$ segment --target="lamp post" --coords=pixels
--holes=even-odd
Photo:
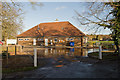
[[[102,47],[100,43],[99,44],[99,59],[102,59]]]

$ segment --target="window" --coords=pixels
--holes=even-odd
[[[43,41],[43,39],[42,38],[38,38],[38,41]]]
[[[30,39],[25,39],[25,41],[28,41]]]
[[[66,38],[66,41],[69,41],[69,38]]]
[[[67,41],[75,40],[73,38],[66,38],[66,42]]]
[[[57,42],[57,38],[55,38],[54,41]]]
[[[19,41],[23,41],[23,39],[19,39]]]
[[[64,30],[64,27],[60,28],[63,30]]]
[[[72,38],[70,38],[70,40],[75,40]]]

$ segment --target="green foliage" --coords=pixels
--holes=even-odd
[[[39,68],[37,67],[25,67],[21,68],[17,68],[13,69],[8,68],[8,69],[3,68],[2,71],[2,73],[11,73],[15,72],[28,71],[33,70]]]
[[[112,52],[102,52],[103,61],[104,60],[113,60],[118,59],[118,55]],[[88,56],[95,58],[99,58],[99,52],[95,52],[88,54]]]
[[[88,44],[91,45],[95,44],[96,43],[100,43],[104,49],[112,49],[110,50],[115,49],[114,42],[115,41],[88,41]]]
[[[103,43],[109,43],[107,44],[112,43],[113,45],[114,41],[87,41],[90,43],[97,43],[95,42],[100,43],[98,42]]]
[[[115,40],[119,42],[117,43],[120,43],[119,39],[120,41],[120,2],[116,2],[114,3],[110,3],[110,4],[113,8],[113,10],[111,10],[111,14],[112,13],[114,17],[111,21],[111,26],[112,24],[111,29],[113,30],[112,35],[112,36],[114,39]]]

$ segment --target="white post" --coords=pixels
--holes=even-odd
[[[34,67],[37,67],[37,50],[38,49],[34,48]]]
[[[99,59],[102,59],[102,48],[100,44],[99,47]]]

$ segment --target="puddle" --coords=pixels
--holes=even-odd
[[[57,65],[54,67],[63,67],[65,65]]]
[[[51,67],[44,67],[39,69],[44,70],[45,70],[53,68]]]
[[[92,66],[92,64],[87,64],[88,66]]]

